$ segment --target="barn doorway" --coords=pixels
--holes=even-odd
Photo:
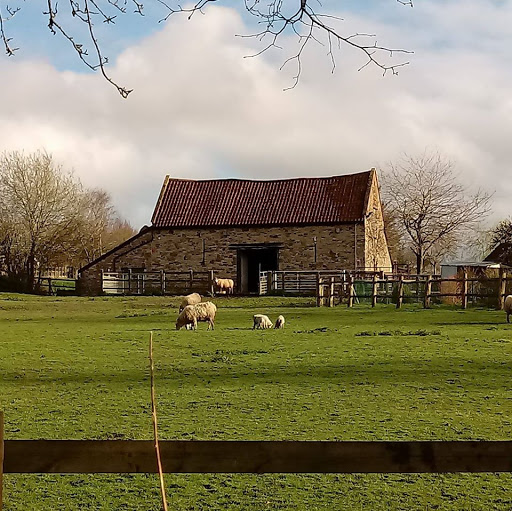
[[[259,244],[257,245],[240,245],[236,247],[238,256],[237,261],[238,272],[237,273],[237,287],[240,294],[256,294],[259,290],[259,276],[261,271],[276,271],[279,267],[279,246],[276,244]]]

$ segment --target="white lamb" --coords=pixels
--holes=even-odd
[[[280,329],[284,328],[285,320],[284,316],[281,315],[280,314],[276,320],[274,329]]]
[[[261,314],[257,314],[253,316],[253,330],[256,329],[267,329],[272,328],[273,325],[271,321],[268,317],[268,316]]]
[[[197,293],[193,293],[184,297],[182,301],[179,310],[180,314],[186,306],[189,305],[194,305],[201,302],[201,296]]]
[[[208,330],[214,330],[214,323],[217,307],[211,302],[204,302],[193,305],[187,305],[178,317],[176,321],[176,331],[183,327],[188,328],[187,325],[191,325],[192,330],[197,330],[197,322],[202,321],[208,322]]]
[[[510,323],[510,316],[512,313],[512,295],[507,295],[504,302],[504,309],[507,315],[507,323]]]

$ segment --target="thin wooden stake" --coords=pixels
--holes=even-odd
[[[3,473],[4,451],[4,418],[3,413],[4,412],[0,411],[0,511],[2,510],[3,494]]]
[[[154,381],[153,343],[153,331],[150,332],[149,347],[150,373],[151,391],[152,420],[154,433],[154,443],[157,461],[159,475],[163,509],[164,511],[168,511],[165,487],[160,452],[158,437],[157,417]]]

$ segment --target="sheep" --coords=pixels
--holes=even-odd
[[[197,293],[193,293],[184,297],[179,308],[179,312],[181,313],[186,306],[189,305],[194,305],[201,302],[201,296]]]
[[[253,316],[253,330],[256,329],[268,329],[273,327],[273,325],[271,321],[268,317],[268,316],[261,314],[257,314]]]
[[[217,291],[220,293],[224,292],[226,294],[233,294],[234,288],[234,281],[231,279],[223,279],[215,278],[214,281]]]
[[[276,320],[274,329],[280,329],[284,328],[285,320],[284,316],[281,315],[280,314]]]
[[[510,323],[510,316],[512,313],[512,295],[507,295],[504,302],[504,309],[507,315],[507,323]]]
[[[176,321],[176,331],[183,327],[188,329],[187,325],[191,325],[192,329],[196,330],[198,321],[208,321],[208,330],[214,330],[214,323],[217,307],[211,302],[204,302],[192,305],[187,305],[179,315]]]

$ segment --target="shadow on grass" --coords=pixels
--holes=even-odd
[[[236,381],[241,386],[269,383],[302,386],[315,385],[318,381],[348,388],[355,385],[390,385],[394,387],[405,384],[421,388],[448,384],[454,388],[501,388],[510,384],[510,366],[505,362],[467,362],[457,359],[448,359],[427,363],[418,363],[391,361],[387,362],[380,361],[337,365],[320,363],[312,366],[311,361],[292,365],[267,364],[265,368],[235,365],[227,357],[225,360],[203,361],[193,368],[171,367],[163,367],[157,370],[156,378],[160,383],[196,386],[199,383],[211,385],[231,385]],[[42,374],[30,370],[22,371],[6,371],[2,378],[4,385],[10,383],[17,386],[74,383],[94,387],[147,383],[149,376],[146,370],[111,371],[98,372],[86,371],[75,371],[67,373],[52,371],[46,371]]]

